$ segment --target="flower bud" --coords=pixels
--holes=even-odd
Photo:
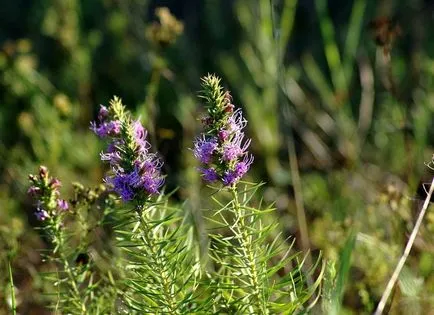
[[[39,169],[39,175],[42,179],[43,178],[48,176],[48,171],[47,167],[41,165]]]

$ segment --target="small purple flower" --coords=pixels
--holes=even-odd
[[[41,194],[41,190],[40,188],[35,186],[31,186],[27,191],[27,195],[28,194],[32,196],[37,196],[40,192]]]
[[[115,152],[106,152],[108,153],[101,152],[100,155],[100,159],[103,161],[108,161],[111,165],[115,165],[119,163],[121,160],[121,156],[119,152],[117,151],[113,151]]]
[[[227,130],[220,130],[218,133],[219,140],[222,142],[226,141],[228,139],[229,133]]]
[[[153,176],[156,174],[144,174],[146,175],[142,177],[142,186],[145,191],[150,194],[154,194],[158,193],[158,189],[162,186],[164,182],[164,178]]]
[[[239,178],[240,178],[246,174],[250,167],[254,159],[252,155],[248,156],[246,155],[243,160],[237,163],[234,170],[234,174]]]
[[[135,168],[132,172],[126,175],[127,184],[133,188],[137,188],[141,185],[142,181],[142,177],[138,168]]]
[[[222,159],[225,161],[230,162],[236,159],[244,154],[250,144],[250,140],[247,141],[243,144],[242,142],[244,137],[244,133],[240,132],[237,132],[234,137],[230,142],[224,144],[223,148],[223,152]]]
[[[100,138],[104,138],[108,136],[117,135],[120,133],[121,129],[121,125],[120,121],[116,120],[108,122],[103,122],[99,125],[96,124],[96,122],[91,122],[91,126],[90,129],[94,131],[94,133],[98,135]]]
[[[194,154],[195,157],[198,158],[201,163],[207,164],[211,162],[213,154],[216,149],[218,145],[216,140],[214,138],[208,139],[207,140],[204,134],[202,137],[197,139],[195,143]]]
[[[61,181],[56,178],[52,178],[50,181],[50,187],[54,189],[56,189],[62,186]]]
[[[147,132],[139,120],[138,120],[133,123],[133,127],[134,131],[135,141],[138,146],[139,152],[144,154],[148,154],[147,153],[150,148],[150,143],[146,140],[147,134]]]
[[[130,186],[128,175],[120,174],[118,174],[113,177],[111,177],[106,180],[109,184],[113,185],[113,190],[120,195],[123,200],[125,201],[129,201],[133,199],[134,198],[134,194],[133,187]]]
[[[98,114],[98,118],[101,122],[103,121],[108,117],[109,113],[109,112],[106,106],[102,105],[100,105],[100,109]]]
[[[234,171],[227,171],[223,176],[222,180],[224,185],[225,186],[229,186],[236,182],[239,178]]]
[[[136,140],[140,139],[141,140],[145,139],[147,135],[147,132],[141,123],[140,120],[136,120],[133,124],[133,126],[135,134]]]
[[[69,209],[69,205],[67,201],[62,199],[58,199],[57,202],[57,204],[58,208],[64,211],[68,210]]]
[[[48,218],[49,218],[49,215],[47,211],[43,209],[38,208],[36,212],[35,211],[35,215],[39,221],[43,221]]]
[[[121,129],[121,125],[120,121],[116,120],[112,121],[110,121],[107,125],[107,131],[108,135],[116,135],[120,134]]]
[[[203,176],[204,180],[210,182],[214,182],[218,180],[219,178],[219,177],[215,169],[213,168],[200,168],[201,171]]]
[[[43,178],[48,176],[48,168],[46,166],[42,166],[42,164],[39,169],[39,175],[42,179]]]
[[[228,122],[228,127],[229,132],[233,133],[241,131],[247,124],[247,120],[243,117],[242,110],[240,109],[238,109],[229,117]]]

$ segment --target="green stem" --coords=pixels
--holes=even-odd
[[[249,233],[245,218],[245,209],[242,208],[239,202],[237,190],[234,185],[231,190],[233,201],[235,218],[234,227],[240,236],[239,241],[240,247],[244,254],[245,263],[249,269],[247,272],[252,291],[251,295],[253,298],[253,303],[257,310],[252,313],[264,314],[268,314],[268,312],[265,300],[262,294],[262,289],[259,283],[259,274],[254,253],[253,244],[253,236]]]
[[[152,264],[151,268],[155,270],[156,273],[161,276],[156,278],[161,280],[161,282],[157,284],[160,288],[160,290],[163,294],[164,298],[164,303],[168,310],[166,310],[162,313],[175,314],[180,314],[175,297],[171,292],[170,276],[164,267],[164,258],[161,253],[157,248],[156,241],[153,235],[153,232],[150,227],[148,223],[150,220],[146,211],[141,205],[137,209],[137,213],[140,219],[140,223],[142,228],[143,233],[141,235],[142,241],[148,248],[150,252],[150,257],[152,260]]]
[[[13,279],[11,263],[10,259],[8,259],[8,267],[9,279],[11,296],[11,300],[12,314],[15,315],[16,315],[16,305],[15,292]]]
[[[67,257],[65,255],[63,250],[64,244],[60,226],[59,226],[58,222],[53,222],[55,230],[55,238],[54,242],[57,243],[58,250],[60,258],[63,264],[64,271],[67,276],[73,292],[72,292],[74,297],[80,306],[82,315],[87,313],[85,302],[82,301],[81,297],[76,280],[76,276],[68,261]]]

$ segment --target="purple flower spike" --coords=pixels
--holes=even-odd
[[[98,136],[111,139],[107,149],[100,154],[101,160],[109,162],[111,167],[111,173],[105,178],[106,183],[112,187],[113,191],[120,195],[123,201],[129,201],[134,199],[143,200],[143,197],[147,198],[153,194],[157,194],[164,181],[160,171],[163,164],[156,154],[150,153],[151,146],[147,139],[147,131],[143,126],[139,120],[132,120],[131,116],[126,111],[120,99],[115,97],[108,109],[102,106],[100,110],[99,119],[99,123],[91,122],[91,128]]]
[[[38,220],[43,221],[50,217],[55,218],[60,215],[60,212],[68,209],[69,205],[65,200],[59,198],[60,193],[59,190],[61,183],[59,179],[49,176],[48,168],[41,166],[39,170],[39,175],[29,175],[29,179],[31,183],[28,193],[33,197],[36,209],[35,214]]]
[[[208,75],[202,79],[203,93],[201,96],[207,101],[208,116],[202,118],[201,120],[204,126],[204,133],[195,140],[193,152],[195,156],[203,166],[199,168],[205,181],[210,182],[221,181],[224,186],[234,186],[248,171],[253,161],[253,156],[249,155],[247,150],[251,143],[251,139],[245,139],[245,135],[242,130],[246,127],[247,121],[243,116],[242,109],[236,109],[232,103],[232,97],[228,91],[224,91],[220,84],[220,79],[212,75]]]

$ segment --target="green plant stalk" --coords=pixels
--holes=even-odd
[[[59,256],[63,264],[64,270],[67,275],[70,284],[75,298],[79,303],[81,310],[82,315],[87,313],[86,304],[82,301],[78,287],[76,281],[76,277],[63,251],[64,244],[62,235],[61,234],[61,227],[59,222],[54,222],[54,236],[55,234],[54,242],[58,251]]]
[[[248,231],[248,227],[245,221],[245,217],[244,212],[239,202],[236,188],[232,186],[231,191],[233,198],[233,202],[235,218],[234,226],[239,234],[240,238],[238,238],[239,243],[243,252],[246,263],[249,269],[248,272],[248,276],[250,284],[254,291],[251,294],[253,298],[253,303],[257,310],[253,313],[265,314],[269,313],[264,299],[262,295],[262,289],[259,283],[259,279],[258,270],[255,259],[254,255],[254,251],[252,247],[252,237]]]
[[[11,262],[9,258],[8,260],[8,269],[9,279],[11,299],[12,314],[15,315],[16,315],[16,302],[14,285],[12,271]]]
[[[395,285],[401,271],[404,266],[407,259],[409,255],[419,230],[425,214],[430,202],[432,195],[434,191],[434,177],[431,183],[430,188],[421,210],[411,234],[408,241],[404,251],[395,269],[388,283],[380,301],[374,314],[375,315],[381,315],[383,312],[386,305],[388,299]]]
[[[180,314],[178,309],[176,300],[174,296],[171,292],[169,277],[170,277],[164,269],[164,263],[162,260],[161,254],[158,252],[155,240],[152,235],[152,231],[149,227],[149,218],[143,206],[137,206],[137,213],[139,217],[142,231],[141,238],[144,244],[147,246],[151,253],[151,258],[153,261],[153,266],[157,273],[161,275],[161,281],[158,285],[160,286],[160,291],[163,293],[165,306],[168,308],[168,314]]]

